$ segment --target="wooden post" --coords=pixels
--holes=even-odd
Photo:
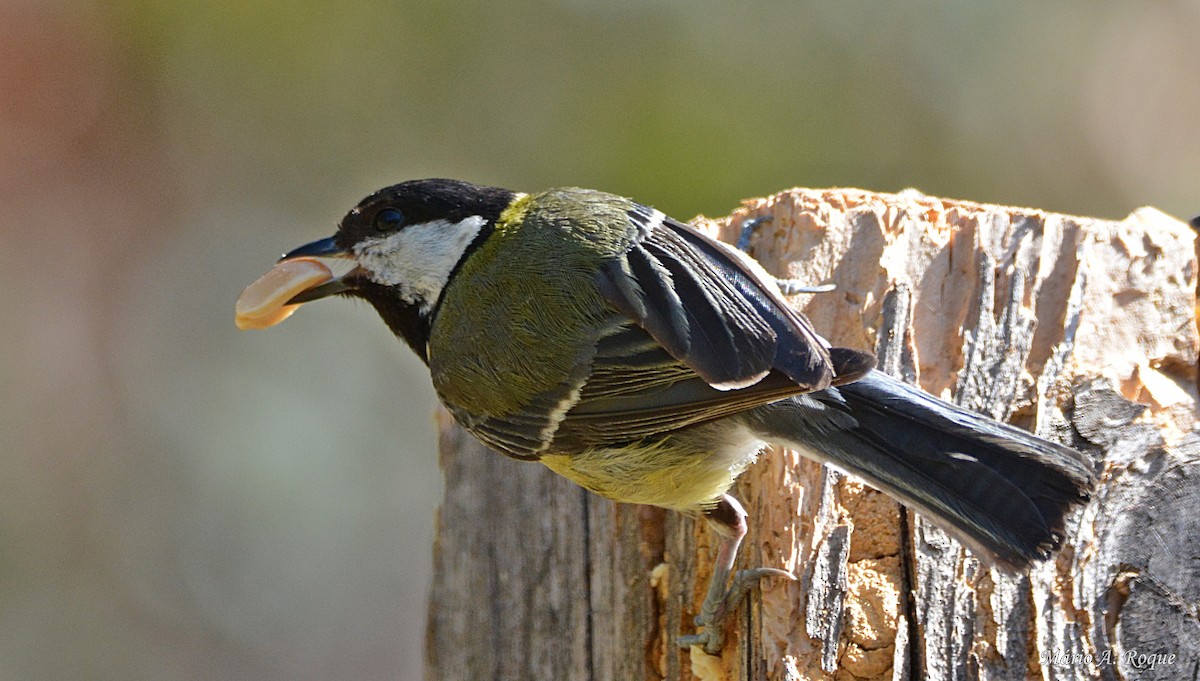
[[[875,350],[884,369],[944,398],[1075,446],[1093,456],[1102,475],[1092,504],[1070,520],[1071,537],[1056,557],[1025,575],[1005,575],[980,564],[943,533],[868,486],[785,451],[768,451],[739,481],[734,491],[750,514],[751,529],[738,563],[791,569],[799,582],[765,581],[747,602],[720,657],[675,647],[674,637],[691,631],[712,559],[712,539],[702,522],[649,508],[618,505],[587,494],[538,465],[515,462],[487,451],[443,417],[441,446],[447,493],[439,517],[428,635],[428,678],[541,680],[762,679],[1192,679],[1200,675],[1200,443],[1196,431],[1196,237],[1186,225],[1149,208],[1116,222],[933,198],[911,191],[891,196],[855,190],[796,190],[749,202],[728,218],[697,222],[728,241],[749,217],[772,216],[752,241],[751,253],[777,276],[837,285],[835,292],[798,296],[795,302],[836,345]]]

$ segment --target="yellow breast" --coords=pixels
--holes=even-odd
[[[595,448],[572,454],[544,454],[539,460],[552,470],[595,493],[620,502],[647,504],[684,512],[698,511],[710,506],[731,487],[736,477],[755,460],[764,443],[742,428],[719,427],[713,423],[683,430],[680,434],[621,448]]]

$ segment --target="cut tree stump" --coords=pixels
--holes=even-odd
[[[703,522],[652,508],[620,505],[589,494],[539,465],[517,462],[486,450],[442,415],[441,462],[447,487],[438,522],[427,644],[427,679],[577,680],[724,679],[1200,679],[1200,437],[1196,429],[1196,235],[1183,223],[1147,207],[1118,222],[935,198],[911,190],[899,194],[797,189],[746,203],[727,218],[695,223],[730,242],[745,219],[771,216],[752,241],[751,252],[775,276],[836,285],[834,292],[799,295],[793,301],[835,345],[876,351],[882,369],[953,402],[1074,446],[1094,458],[1101,482],[1090,504],[1068,521],[1070,535],[1061,552],[1026,575],[1005,575],[983,565],[941,531],[863,483],[782,450],[767,450],[732,491],[746,505],[751,525],[738,565],[786,568],[800,577],[794,584],[768,579],[747,599],[719,658],[675,647],[676,636],[691,632],[713,557],[714,539]]]

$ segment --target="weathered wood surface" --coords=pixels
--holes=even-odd
[[[712,558],[711,538],[702,523],[653,509],[617,505],[587,494],[537,465],[519,463],[486,451],[443,418],[441,453],[447,493],[440,513],[428,637],[428,679],[1087,679],[1200,679],[1200,437],[1196,433],[1196,252],[1187,225],[1147,208],[1118,222],[929,198],[913,191],[889,196],[853,190],[794,190],[746,204],[727,219],[699,222],[729,241],[747,218],[769,215],[773,220],[755,235],[751,252],[775,275],[838,285],[833,293],[799,296],[795,302],[836,345],[876,350],[883,368],[933,393],[1081,448],[1094,457],[1102,477],[1094,501],[1071,521],[1072,536],[1056,558],[1025,575],[1005,575],[980,564],[945,535],[875,490],[784,451],[768,451],[734,488],[750,514],[751,528],[739,564],[785,567],[801,577],[797,583],[766,582],[748,603],[720,658],[675,648],[673,637],[690,631]]]

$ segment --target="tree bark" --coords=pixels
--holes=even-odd
[[[752,241],[751,253],[776,276],[837,285],[834,292],[798,296],[794,302],[835,345],[876,351],[883,369],[946,399],[1077,447],[1095,459],[1101,483],[1091,503],[1069,521],[1070,536],[1058,555],[1024,575],[1004,574],[981,564],[944,533],[862,483],[784,451],[767,451],[732,490],[750,512],[750,529],[738,565],[783,567],[800,577],[794,584],[767,580],[747,600],[720,657],[675,647],[674,638],[691,632],[716,547],[704,523],[655,509],[620,505],[588,494],[538,465],[516,462],[487,451],[442,416],[440,449],[447,490],[438,521],[427,647],[429,680],[470,679],[1188,679],[1200,677],[1200,442],[1196,430],[1196,254],[1194,233],[1184,224],[1149,208],[1118,222],[927,197],[911,190],[894,196],[851,190],[795,190],[747,202],[730,217],[696,223],[729,241],[749,218],[771,216]]]

